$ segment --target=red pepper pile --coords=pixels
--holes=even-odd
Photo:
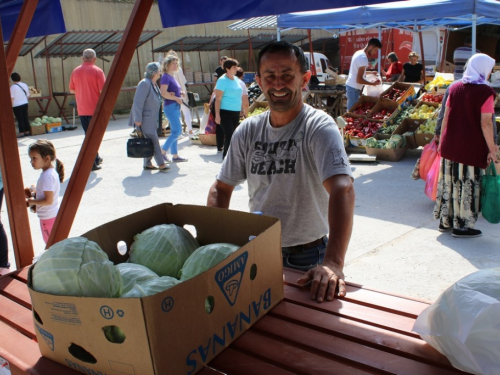
[[[351,113],[360,115],[364,115],[368,114],[371,110],[375,103],[373,102],[366,102],[359,105],[350,111]]]
[[[382,125],[382,123],[361,119],[354,119],[350,117],[346,117],[347,126],[345,128],[345,132],[351,136],[365,139],[371,137]]]
[[[444,95],[445,94],[439,94],[435,95],[431,94],[424,94],[421,99],[421,101],[436,103],[442,103],[442,102]]]
[[[399,89],[395,88],[391,88],[389,92],[381,96],[382,98],[387,99],[392,101],[396,101],[403,95],[406,90]]]
[[[370,116],[373,119],[381,120],[385,120],[389,118],[392,114],[395,111],[391,109],[383,109]]]

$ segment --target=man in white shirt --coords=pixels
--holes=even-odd
[[[346,87],[347,107],[348,111],[358,100],[364,85],[370,85],[375,86],[380,84],[379,80],[372,82],[365,79],[365,72],[369,64],[368,58],[375,58],[378,54],[378,50],[382,48],[382,44],[379,39],[371,38],[365,48],[354,53],[351,62],[348,77],[346,81]]]
[[[21,76],[15,72],[11,74],[11,79],[13,83],[10,89],[12,103],[14,114],[18,123],[19,131],[17,138],[20,138],[25,136],[29,136],[30,132],[30,126],[28,116],[28,99],[30,95],[29,88],[25,83],[21,82]]]

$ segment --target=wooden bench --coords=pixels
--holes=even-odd
[[[466,374],[451,366],[447,359],[422,340],[411,330],[418,315],[429,303],[365,288],[348,282],[348,295],[344,298],[319,304],[311,300],[309,292],[295,284],[301,272],[285,269],[285,299],[205,367],[199,374],[204,375],[214,375],[224,373],[229,375],[342,374],[422,374],[429,375]],[[9,362],[12,374],[48,375],[59,374],[78,374],[80,373],[40,356],[32,319],[31,302],[26,284],[28,267],[0,277],[0,356]]]

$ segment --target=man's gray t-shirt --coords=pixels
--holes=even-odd
[[[270,125],[268,112],[248,118],[238,127],[233,135],[230,148],[217,179],[234,187],[247,179],[250,199],[249,206],[251,212],[260,211],[265,215],[277,217],[282,221],[282,246],[286,247],[308,243],[328,234],[328,194],[322,182],[333,175],[344,174],[352,176],[351,170],[338,127],[330,116],[305,104],[303,108],[294,121],[282,127],[274,128]]]

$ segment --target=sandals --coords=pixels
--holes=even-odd
[[[146,170],[156,170],[159,168],[157,167],[152,165],[150,166],[145,166],[143,167],[145,171]]]
[[[172,160],[174,162],[187,162],[188,160],[187,158],[183,158],[178,156],[179,157],[173,157]]]
[[[166,166],[163,168],[158,168],[160,172],[164,172],[163,173],[167,172],[170,168],[171,167]]]

